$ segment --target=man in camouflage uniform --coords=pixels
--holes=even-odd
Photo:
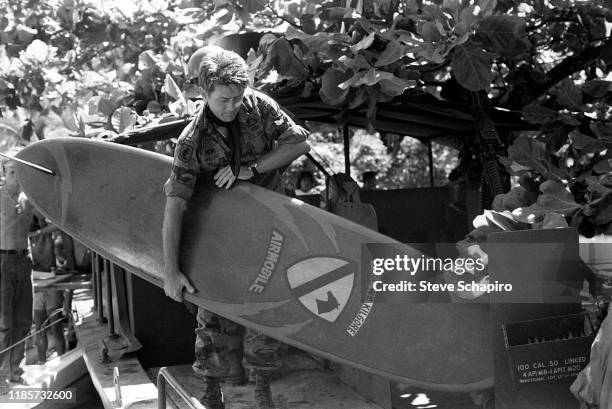
[[[178,257],[183,213],[199,178],[211,178],[217,187],[229,189],[238,178],[281,193],[281,175],[279,170],[310,150],[306,140],[307,132],[288,117],[273,99],[248,87],[247,66],[243,59],[235,53],[212,46],[196,51],[189,62],[190,71],[197,71],[199,87],[205,102],[193,121],[184,130],[178,140],[171,175],[165,185],[167,198],[164,217],[163,234],[165,268],[164,285],[165,294],[178,301],[183,300],[182,291],[194,292],[192,285],[180,270]],[[255,398],[257,408],[274,408],[269,384],[271,371],[279,367],[277,352],[280,343],[250,329],[245,330],[239,325],[200,308],[197,317],[195,370],[205,376],[206,392],[201,402],[211,409],[224,408],[219,382],[220,378],[236,381],[243,377],[240,360],[243,355],[246,368],[255,368],[256,377]]]

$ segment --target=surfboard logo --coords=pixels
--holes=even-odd
[[[331,257],[316,257],[303,260],[293,265],[286,270],[288,282],[294,297],[298,299],[302,305],[317,316],[330,322],[334,322],[344,309],[352,292],[355,278],[356,264],[352,261]]]

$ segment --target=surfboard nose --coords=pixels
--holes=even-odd
[[[30,144],[19,152],[15,157],[50,170],[56,174],[54,176],[32,166],[22,163],[16,162],[17,177],[22,189],[34,206],[44,215],[52,220],[58,220],[62,218],[62,212],[65,211],[65,206],[62,206],[62,200],[66,189],[65,182],[66,176],[57,158],[62,156],[53,152],[62,151],[61,144],[57,139],[40,141]]]

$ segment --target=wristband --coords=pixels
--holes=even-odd
[[[253,176],[259,176],[260,174],[257,169],[258,168],[258,164],[257,161],[255,161],[250,165],[249,170],[252,172]]]

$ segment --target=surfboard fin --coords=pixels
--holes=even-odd
[[[1,153],[0,152],[0,156],[2,156],[8,159],[24,164],[33,168],[40,171],[50,175],[55,176],[56,174],[55,172],[49,169],[44,167],[25,160],[12,156]]]

